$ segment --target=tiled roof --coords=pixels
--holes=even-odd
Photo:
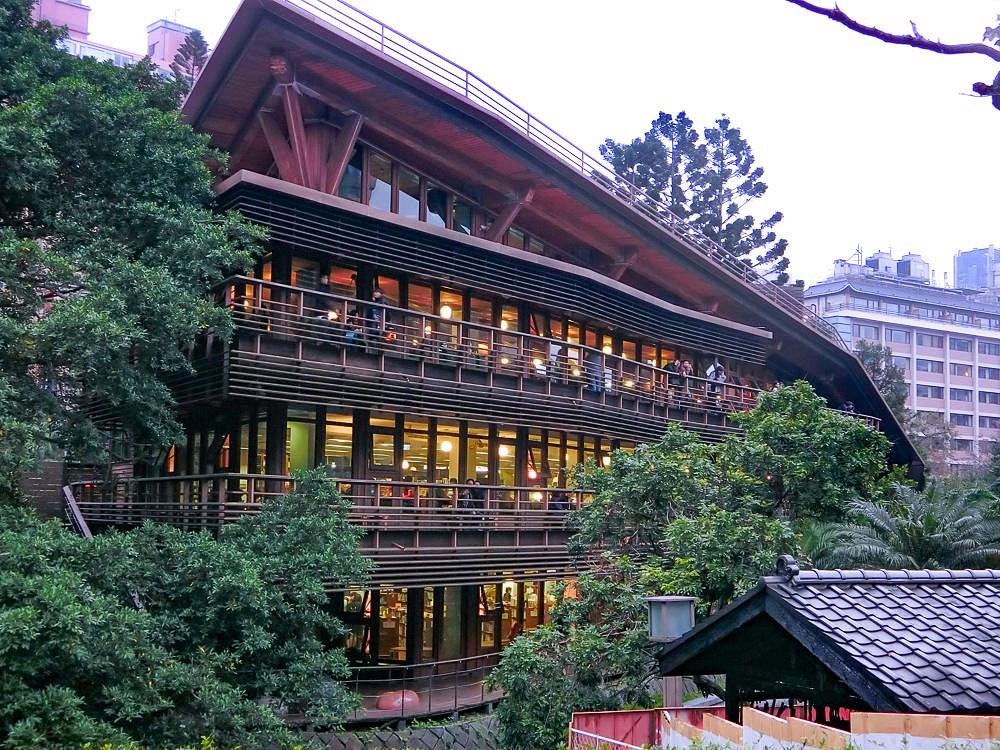
[[[790,666],[767,661],[775,654],[791,652],[780,647],[780,640],[805,650],[872,711],[921,713],[1000,713],[1000,570],[801,570],[790,557],[782,556],[777,575],[762,578],[759,586],[659,651],[661,674],[697,674],[698,665],[730,664],[737,675],[761,683],[753,687],[780,694]],[[766,644],[755,640],[761,632],[772,632]],[[761,619],[772,621],[772,631],[760,630]]]
[[[803,571],[791,578],[771,577],[762,580],[770,596],[775,596],[850,658],[856,668],[882,684],[913,712],[957,712],[1000,711],[1000,571],[995,570],[837,571]]]

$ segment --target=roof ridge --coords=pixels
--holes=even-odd
[[[902,570],[876,569],[872,570],[854,569],[844,569],[822,570],[813,569],[800,571],[790,579],[786,576],[768,576],[763,579],[766,584],[792,583],[797,586],[814,584],[859,583],[960,583],[982,583],[1000,580],[1000,569],[967,569],[955,570],[951,569],[933,570],[924,569]]]

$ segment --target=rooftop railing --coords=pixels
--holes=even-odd
[[[416,71],[503,120],[559,160],[656,224],[687,246],[694,249],[718,268],[747,284],[760,295],[841,348],[848,349],[836,328],[801,304],[799,300],[758,273],[750,263],[727,250],[673,213],[667,205],[613,170],[606,162],[591,155],[470,71],[343,0],[282,0],[289,5],[312,15],[390,58]]]
[[[311,345],[335,347],[343,353],[352,352],[419,360],[442,366],[470,368],[547,382],[576,389],[581,400],[587,391],[599,399],[635,399],[679,410],[728,414],[745,411],[756,405],[761,389],[737,382],[723,382],[681,373],[577,343],[478,324],[387,305],[371,303],[349,297],[243,277],[233,277],[219,291],[223,304],[229,307],[240,330],[264,336],[288,337]],[[879,419],[856,414],[874,429],[879,428]]]

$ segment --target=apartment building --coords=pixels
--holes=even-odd
[[[990,454],[992,442],[1000,439],[1000,306],[987,291],[933,285],[929,265],[918,255],[910,254],[897,261],[885,252],[872,254],[863,264],[837,260],[832,278],[809,287],[804,294],[805,305],[836,327],[853,348],[861,340],[882,344],[892,350],[895,364],[903,370],[909,387],[907,406],[919,412],[939,414],[953,429],[950,460],[954,467],[971,465]]]

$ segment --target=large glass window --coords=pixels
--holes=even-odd
[[[352,476],[352,438],[353,428],[351,415],[328,414],[325,435],[324,455],[326,464],[331,474],[337,477],[347,478]]]
[[[885,328],[885,338],[887,342],[907,344],[910,343],[910,333],[904,329]]]
[[[439,660],[446,660],[457,659],[463,657],[462,646],[463,621],[462,598],[462,588],[458,586],[439,588],[438,593],[443,601],[441,605],[440,636],[440,650],[438,656]]]
[[[944,337],[940,335],[917,333],[916,338],[916,342],[917,346],[933,348],[943,348],[944,342]]]
[[[311,468],[313,464],[313,458],[315,454],[315,418],[311,410],[290,410],[286,431],[286,473]]]
[[[379,659],[383,661],[403,662],[407,659],[406,648],[407,618],[407,588],[383,590],[379,592],[380,601],[379,614]]]
[[[1000,380],[1000,368],[984,367],[980,366],[978,369],[978,375],[980,379]]]
[[[972,339],[949,337],[949,347],[951,351],[966,352],[972,352]]]
[[[978,347],[979,353],[991,356],[1000,356],[1000,344],[996,343],[979,342]]]
[[[473,211],[472,206],[464,202],[456,200],[453,205],[453,214],[452,229],[469,235],[473,234]]]
[[[953,401],[968,402],[972,402],[972,391],[968,389],[951,388],[949,391],[949,398]]]
[[[420,219],[420,176],[407,168],[399,167],[398,213],[404,217],[416,219]]]
[[[916,367],[917,371],[924,372],[937,373],[939,374],[944,372],[944,363],[941,361],[918,358],[916,361]]]
[[[949,417],[949,421],[952,425],[964,427],[971,427],[973,418],[971,414],[964,414],[952,413]]]
[[[935,386],[920,384],[916,384],[916,393],[917,397],[936,399],[944,399],[944,388],[940,386]]]
[[[1000,405],[1000,393],[996,392],[983,391],[979,391],[978,398],[979,403],[994,405]]]
[[[863,324],[854,324],[852,327],[852,334],[854,338],[861,338],[878,341],[879,337],[879,328],[875,326]]]
[[[427,188],[427,198],[426,219],[428,223],[442,228],[447,226],[448,193],[444,190],[434,186]]]
[[[523,631],[523,624],[520,620],[520,588],[518,584],[512,581],[504,581],[501,586],[502,591],[501,598],[501,642],[504,646]]]
[[[368,205],[381,210],[390,211],[392,204],[392,162],[386,157],[375,152],[370,152],[369,159],[368,198]]]
[[[961,363],[951,363],[949,368],[951,373],[949,374],[960,377],[972,377],[972,365]]]
[[[338,190],[338,195],[343,198],[359,202],[361,201],[362,185],[363,152],[360,147],[355,147],[354,151],[348,164]]]

